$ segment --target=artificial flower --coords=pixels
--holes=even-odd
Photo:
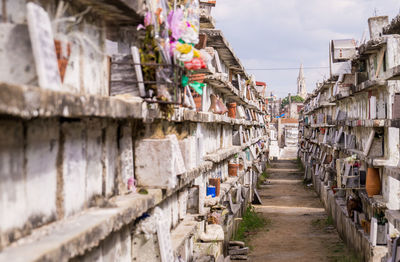
[[[182,53],[177,50],[175,50],[174,55],[175,53],[175,57],[179,60],[183,62],[188,62],[192,60],[193,58],[193,50],[192,50],[188,53],[186,54]]]
[[[201,58],[194,58],[188,62],[186,62],[184,63],[185,67],[186,68],[190,70],[198,70],[204,68],[206,68],[206,64],[204,62]]]
[[[150,25],[151,25],[151,19],[152,21],[151,17],[151,13],[149,12],[147,12],[144,19],[144,26],[146,27]]]
[[[193,49],[193,56],[196,58],[200,58],[201,56],[200,52],[198,52],[200,51],[194,48]]]
[[[183,32],[182,23],[184,14],[182,9],[180,8],[179,8],[174,11],[171,11],[168,16],[168,22],[169,28],[171,32],[171,36],[176,40],[178,40],[181,36]]]
[[[193,88],[199,95],[202,95],[203,93],[203,87],[206,85],[203,83],[199,83],[195,81],[195,82],[189,84],[189,86]]]
[[[191,52],[193,48],[191,45],[187,44],[180,44],[180,43],[176,45],[176,50],[181,53],[183,54],[187,54]]]
[[[193,27],[187,27],[184,31],[181,37],[182,40],[187,43],[197,44],[199,42],[199,38],[198,34],[194,29]]]

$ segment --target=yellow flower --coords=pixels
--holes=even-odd
[[[188,44],[177,44],[176,46],[176,50],[183,54],[189,54],[187,53],[191,52],[192,48],[192,46]]]
[[[198,58],[199,57],[201,56],[200,51],[194,48],[193,49],[193,56]]]

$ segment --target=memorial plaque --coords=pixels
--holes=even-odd
[[[171,237],[168,224],[168,220],[163,216],[159,216],[161,217],[156,222],[157,234],[159,245],[161,260],[163,262],[167,262],[174,261],[174,257],[172,247]]]
[[[39,85],[41,88],[59,91],[62,87],[54,41],[50,19],[47,13],[43,8],[36,4],[29,2],[27,5],[27,17],[29,33],[32,45]]]

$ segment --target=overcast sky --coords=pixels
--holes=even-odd
[[[377,15],[388,15],[390,20],[400,12],[400,0],[217,0],[217,4],[213,11],[213,15],[216,21],[216,27],[222,30],[225,36],[247,69],[280,68],[298,68],[301,62],[307,67],[318,67],[329,66],[328,56],[329,40],[334,39],[344,39],[353,38],[360,41],[364,31],[369,35],[367,19],[377,13]],[[256,75],[256,80],[267,82],[269,89],[280,98],[286,96],[289,92],[296,93],[298,70],[274,71],[247,71]],[[328,76],[328,69],[320,69],[316,70],[305,70],[307,91],[311,92],[315,87],[315,83]]]

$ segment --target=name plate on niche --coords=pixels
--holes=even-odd
[[[61,90],[62,85],[58,65],[54,41],[50,19],[47,12],[43,8],[31,2],[27,4],[27,16],[29,33],[32,45],[39,85],[41,88],[53,90]]]
[[[161,258],[161,262],[167,262],[174,261],[174,257],[172,247],[170,231],[168,226],[168,222],[162,211],[160,209],[160,217],[161,218],[156,221],[156,226],[157,234],[159,245]]]

